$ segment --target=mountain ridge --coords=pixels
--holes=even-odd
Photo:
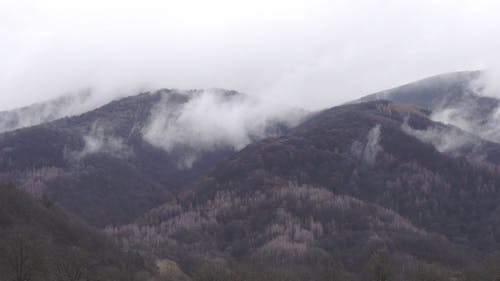
[[[218,145],[199,151],[194,147],[177,147],[171,151],[167,151],[161,146],[161,141],[166,141],[169,136],[160,131],[192,116],[186,116],[186,106],[213,107],[221,106],[230,110],[235,106],[246,108],[252,105],[246,96],[235,91],[217,90],[207,93],[201,90],[180,91],[164,89],[151,93],[146,93],[117,100],[81,115],[63,118],[35,126],[16,130],[0,134],[0,179],[4,181],[12,181],[38,195],[44,194],[68,210],[81,216],[91,223],[99,226],[122,223],[163,202],[173,196],[173,192],[211,169],[212,165],[233,153],[236,148],[226,143],[218,144],[219,138],[213,141]],[[279,134],[288,126],[277,119],[272,119],[263,123],[265,131],[257,131],[258,134]],[[160,143],[153,142],[145,137],[150,130],[150,124],[158,119],[162,121],[159,134],[154,140]],[[178,125],[173,132],[186,138]],[[216,98],[207,101],[203,99],[207,94]],[[184,161],[189,161],[189,167],[184,165]],[[244,124],[236,124],[245,129]],[[242,141],[252,141],[251,137]],[[184,158],[194,156],[194,160]]]
[[[333,264],[340,275],[361,278],[357,271],[368,272],[375,266],[390,267],[396,279],[409,280],[423,268],[431,273],[463,278],[467,273],[464,268],[486,269],[488,257],[500,255],[499,189],[500,185],[500,144],[494,133],[497,120],[492,118],[498,107],[498,100],[481,96],[481,88],[475,88],[481,72],[460,72],[429,78],[366,97],[351,103],[288,119],[295,111],[283,111],[269,115],[254,101],[235,91],[216,90],[207,92],[196,90],[182,92],[166,89],[121,99],[84,114],[0,134],[0,180],[12,180],[31,193],[47,197],[74,213],[100,227],[125,249],[139,250],[149,260],[178,264],[185,273],[195,278],[197,271],[212,263],[224,272],[255,265],[265,271],[284,267],[287,271],[303,270],[312,276],[317,265]]]
[[[131,224],[107,229],[108,234],[153,256],[174,258],[188,271],[193,267],[188,264],[206,262],[211,259],[220,259],[228,263],[265,261],[271,264],[314,264],[323,259],[334,259],[346,270],[351,272],[363,267],[366,251],[373,247],[378,251],[388,251],[393,258],[402,260],[396,268],[405,268],[404,263],[434,263],[449,270],[458,271],[479,261],[482,257],[498,250],[499,224],[495,218],[500,175],[497,168],[472,162],[461,156],[439,152],[433,144],[427,143],[404,131],[404,124],[416,130],[422,130],[439,125],[428,118],[429,111],[388,101],[375,101],[330,108],[316,114],[284,136],[266,139],[250,145],[217,165],[215,169],[199,181],[179,199],[175,199],[153,210]],[[140,236],[147,231],[148,237]],[[488,240],[483,238],[490,233]]]

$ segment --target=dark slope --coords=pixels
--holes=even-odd
[[[383,101],[329,109],[300,126],[289,136],[272,141],[262,146],[253,146],[248,149],[244,158],[250,163],[260,162],[265,171],[271,171],[272,175],[298,182],[323,186],[342,194],[346,194],[384,206],[411,220],[415,225],[440,234],[457,235],[457,228],[464,230],[470,235],[479,230],[469,225],[471,221],[478,221],[489,216],[496,207],[495,195],[499,186],[498,174],[482,168],[483,164],[471,164],[463,158],[455,158],[439,152],[434,147],[401,130],[407,118],[410,127],[420,131],[439,125],[431,121],[418,109]],[[364,151],[369,144],[366,140],[369,130],[380,124],[380,150],[373,164],[363,162],[363,151],[358,151],[354,142],[365,143]],[[234,165],[220,169],[225,173],[216,175],[227,181],[224,177],[230,174]],[[488,142],[491,152],[499,153],[500,146]],[[484,242],[480,233],[475,238],[467,237],[479,243]],[[246,163],[245,159],[236,163]]]
[[[0,276],[6,280],[88,280],[123,280],[141,275],[145,277],[150,276],[144,260],[135,254],[125,254],[108,239],[105,235],[81,222],[77,219],[66,214],[47,200],[36,200],[23,191],[12,186],[0,185]],[[81,275],[80,279],[71,279]]]
[[[181,93],[171,90],[162,90],[154,93],[147,93],[118,100],[82,115],[58,120],[45,124],[4,133],[0,135],[0,179],[12,181],[28,191],[38,195],[45,194],[52,200],[91,223],[99,226],[126,222],[169,199],[172,191],[191,182],[211,168],[213,164],[233,153],[232,149],[220,148],[211,152],[205,152],[190,169],[179,168],[177,152],[168,153],[152,145],[143,139],[142,130],[149,121],[154,106],[163,100],[168,100],[169,105],[174,109],[186,103],[196,91]],[[228,91],[220,93],[228,99],[239,94],[235,92]]]
[[[378,101],[337,107],[320,112],[283,137],[267,139],[249,146],[217,166],[215,170],[196,184],[183,197],[155,209],[134,224],[107,230],[120,241],[125,241],[144,252],[161,257],[169,256],[188,264],[194,260],[220,259],[228,261],[266,261],[279,264],[302,263],[316,263],[323,259],[335,259],[347,269],[356,272],[367,263],[371,253],[379,251],[388,251],[399,266],[407,262],[418,262],[432,263],[457,270],[472,262],[481,255],[497,251],[500,246],[500,225],[496,215],[499,203],[500,175],[492,166],[469,161],[463,156],[441,153],[432,145],[408,133],[407,127],[420,132],[435,127],[447,127],[429,120],[427,111],[386,101]],[[498,152],[499,147],[489,143]],[[467,134],[455,128],[462,135]]]
[[[467,232],[469,238],[479,243],[483,242],[481,234],[471,237],[478,229],[469,225],[471,221],[479,221],[488,217],[495,208],[498,202],[494,199],[499,185],[497,174],[483,169],[481,164],[474,165],[462,158],[455,158],[441,153],[432,146],[404,132],[402,127],[407,117],[410,128],[423,130],[436,125],[417,109],[382,101],[334,108],[324,111],[295,129],[290,135],[276,139],[272,139],[249,147],[217,169],[214,173],[208,188],[203,185],[201,192],[225,187],[219,183],[229,183],[239,179],[246,179],[250,182],[256,178],[277,178],[288,181],[325,187],[338,193],[351,195],[357,198],[382,205],[402,215],[418,226],[434,232],[451,235],[460,233],[457,228]],[[362,160],[369,144],[366,140],[370,130],[380,124],[380,151],[372,164]],[[244,184],[242,188],[259,189],[265,182],[253,184]],[[499,145],[490,144],[498,153]],[[253,173],[263,174],[259,177],[252,176]],[[356,146],[356,141],[366,146]]]

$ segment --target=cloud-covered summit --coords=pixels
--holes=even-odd
[[[254,141],[264,138],[279,135],[281,128],[294,126],[304,117],[305,112],[297,109],[265,103],[259,99],[235,92],[218,89],[210,89],[201,91],[179,92],[188,98],[187,102],[182,104],[172,103],[170,94],[163,96],[161,100],[152,110],[149,122],[142,130],[144,139],[150,143],[170,153],[174,151],[183,155],[180,165],[184,167],[191,167],[198,155],[204,152],[225,149],[239,150]]]
[[[2,132],[14,130],[20,128],[32,126],[48,122],[61,118],[84,113],[102,104],[98,101],[97,101],[90,90],[86,91],[83,91],[77,94],[63,96],[52,100],[48,100],[44,102],[32,104],[32,105],[8,111],[0,112],[0,133]]]

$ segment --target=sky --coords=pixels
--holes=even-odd
[[[34,0],[1,0],[0,8],[0,111],[90,89],[102,100],[159,88],[222,88],[238,90],[274,102],[311,109],[318,109],[342,103],[367,94],[440,73],[463,70],[489,69],[493,73],[499,73],[500,27],[500,3],[494,1],[426,0],[373,0],[325,1],[263,0],[241,1],[236,0],[128,1],[88,0],[84,1]]]

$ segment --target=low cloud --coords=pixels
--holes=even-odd
[[[476,135],[482,138],[493,142],[500,143],[500,132],[499,128],[500,122],[500,107],[496,108],[482,117],[477,116],[478,113],[473,111],[477,108],[474,108],[469,105],[463,105],[454,107],[437,110],[432,114],[431,119],[445,124],[449,124]]]
[[[430,126],[424,130],[418,130],[413,128],[408,125],[408,116],[400,128],[407,134],[416,138],[425,143],[431,144],[440,152],[445,153],[458,154],[460,149],[466,146],[474,146],[478,143],[478,139],[459,130],[455,128],[443,126]]]
[[[376,160],[377,155],[381,150],[382,152],[382,148],[380,145],[381,132],[381,128],[380,124],[378,124],[370,130],[367,136],[367,143],[364,150],[363,157],[366,163],[370,165],[374,165]]]
[[[465,96],[462,102],[448,106],[444,106],[437,109],[431,114],[431,119],[438,122],[455,126],[465,131],[473,134],[490,141],[500,143],[500,130],[498,129],[500,124],[500,106],[497,101],[484,99],[480,100],[482,98],[492,98],[496,99],[500,98],[500,85],[495,82],[500,80],[496,78],[495,72],[489,70],[484,72],[476,79],[471,81],[468,87],[468,92]],[[468,94],[473,96],[467,96]]]
[[[481,96],[490,97],[500,99],[500,67],[498,66],[491,67],[481,72],[477,79],[474,80],[470,83],[469,88],[474,94]]]
[[[126,145],[124,140],[121,138],[113,136],[106,127],[101,125],[96,121],[91,127],[90,131],[85,135],[83,137],[84,142],[84,146],[82,150],[76,152],[72,152],[71,155],[73,159],[80,160],[90,155],[101,153],[107,154],[119,158],[125,158],[129,157],[133,155],[132,149]]]
[[[280,128],[284,126],[292,126],[297,124],[304,115],[304,111],[264,103],[255,98],[233,92],[228,92],[216,89],[203,91],[182,93],[190,99],[183,104],[176,104],[168,96],[163,98],[154,108],[149,122],[143,130],[143,136],[146,141],[170,153],[174,151],[183,155],[178,166],[189,169],[197,159],[201,153],[225,149],[239,150],[254,141],[279,134]]]
[[[52,121],[60,118],[80,114],[95,108],[102,104],[104,102],[98,101],[89,89],[76,94],[64,96],[48,101],[9,111],[0,112],[0,133],[3,132],[36,125]]]
[[[364,163],[370,166],[375,165],[377,156],[383,149],[380,144],[381,136],[381,126],[382,125],[378,124],[372,128],[368,133],[366,138],[366,142],[354,141],[351,147],[351,152],[357,157]]]

